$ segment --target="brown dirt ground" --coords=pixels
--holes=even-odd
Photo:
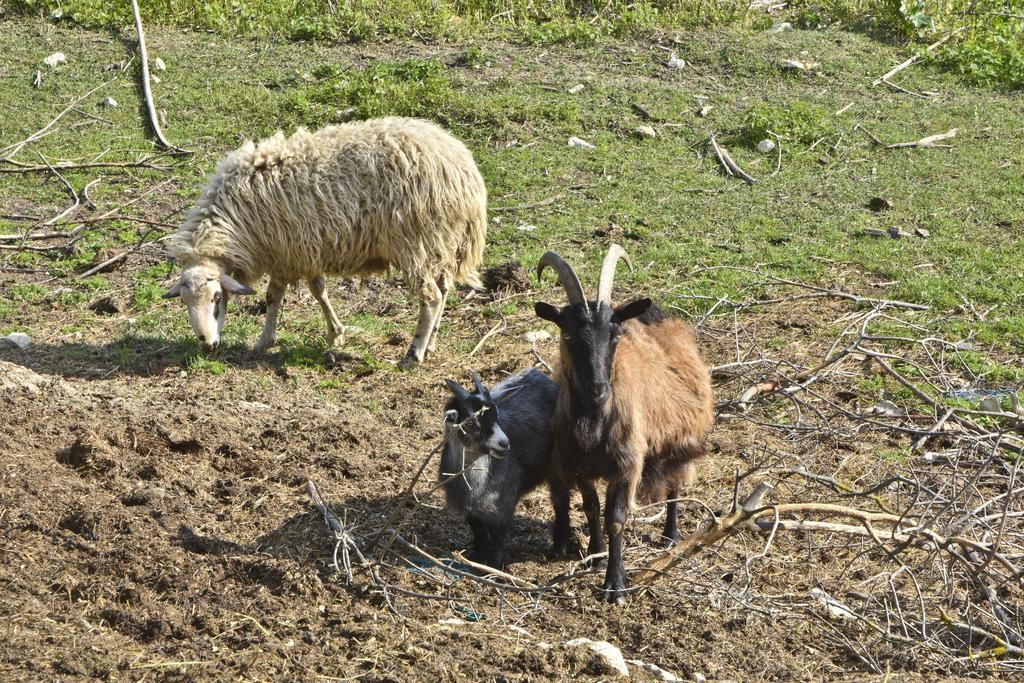
[[[230,373],[187,373],[169,360],[118,366],[100,329],[79,337],[74,357],[63,343],[38,343],[23,351],[0,351],[0,373],[19,388],[0,392],[0,617],[0,672],[6,680],[356,680],[537,680],[608,677],[590,658],[558,645],[572,638],[607,639],[628,657],[654,663],[685,678],[697,672],[711,679],[837,679],[865,669],[823,626],[806,596],[811,587],[844,585],[843,575],[865,576],[879,559],[854,550],[820,546],[800,536],[781,538],[751,573],[750,595],[784,597],[793,609],[763,609],[728,596],[744,556],[759,552],[764,539],[737,537],[703,554],[661,584],[656,595],[637,596],[620,609],[596,601],[597,576],[577,578],[566,590],[573,601],[539,601],[459,583],[466,605],[393,597],[404,618],[395,619],[359,572],[350,587],[330,568],[333,543],[302,489],[311,478],[358,535],[378,528],[424,457],[439,440],[444,376],[462,379],[473,366],[489,381],[533,362],[528,344],[517,335],[535,323],[524,314],[470,361],[450,350],[454,339],[476,339],[490,326],[482,322],[479,300],[451,306],[451,331],[426,366],[410,374],[380,369],[329,390],[320,385],[325,371],[279,367],[273,355],[258,360],[239,351]],[[736,420],[719,424],[693,496],[718,512],[730,504],[734,471],[745,469],[763,447],[785,449],[798,462],[853,479],[879,466],[877,438],[841,443],[824,438],[784,444],[770,431]],[[543,492],[524,500],[510,550],[514,574],[542,581],[564,572],[568,562],[547,562],[549,508]],[[797,322],[842,314],[841,305],[744,315],[743,328],[784,339],[786,356],[809,363],[818,351]],[[423,498],[402,532],[436,554],[467,546],[469,531],[432,496]],[[934,679],[911,655],[878,643],[879,659],[903,680]],[[734,350],[731,324],[701,330],[710,363],[727,362]],[[385,579],[413,591],[434,592],[428,579],[392,558]],[[658,522],[634,525],[628,561],[639,565]],[[290,308],[313,316],[309,296],[288,295]],[[405,346],[383,344],[378,354],[395,362]],[[702,519],[697,507],[683,513],[684,528],[693,529]],[[356,292],[344,304],[357,308],[379,294]],[[394,317],[413,323],[412,308],[399,304]],[[733,386],[719,388],[723,396],[739,393]],[[467,623],[439,624],[455,617]]]

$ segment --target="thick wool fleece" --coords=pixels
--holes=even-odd
[[[458,139],[427,121],[403,118],[387,118],[327,127],[313,133],[301,128],[288,138],[281,133],[257,143],[248,142],[222,160],[179,232],[168,242],[168,253],[183,266],[217,260],[244,282],[252,282],[267,274],[284,284],[323,275],[354,276],[396,268],[403,273],[412,292],[428,300],[437,298],[438,283],[446,288],[455,282],[479,286],[477,267],[481,259],[486,230],[486,188],[470,152]]]

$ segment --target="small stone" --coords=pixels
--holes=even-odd
[[[545,330],[533,330],[525,333],[523,337],[527,342],[534,343],[548,341],[552,338],[550,333]]]
[[[577,94],[582,91],[586,87],[582,84],[577,84],[567,89],[569,94]]]
[[[637,668],[642,670],[651,675],[654,680],[670,682],[677,682],[682,680],[679,677],[672,673],[663,669],[657,665],[644,662],[640,660],[631,659],[626,661]]]
[[[774,151],[776,145],[772,140],[768,139],[764,139],[759,142],[756,147],[757,151],[763,153],[768,153]]]
[[[577,137],[573,136],[568,139],[567,144],[570,147],[574,147],[588,149],[595,149],[594,145]]]
[[[158,57],[153,60],[152,65],[153,69],[159,71],[166,71],[166,65],[162,59]]]
[[[709,114],[712,109],[712,105],[706,104],[702,104],[697,112],[697,116],[701,118],[705,117]]]
[[[989,413],[1001,413],[1002,411],[1001,405],[997,396],[986,396],[981,399],[979,406],[980,410]]]
[[[154,74],[150,74],[150,78],[151,82],[155,84],[159,84],[161,82],[159,77]]]
[[[635,132],[638,136],[652,138],[657,137],[657,133],[653,127],[645,125],[641,125],[635,129]]]
[[[28,347],[32,341],[29,335],[22,333],[15,332],[10,334],[5,337],[0,338],[0,349],[24,349]]]
[[[706,676],[698,672],[691,673],[691,679],[697,683],[705,683],[707,680]]]
[[[914,232],[915,235],[921,238],[928,238],[930,235],[930,231],[924,228],[916,228]]]
[[[516,229],[520,231],[529,232],[535,231],[537,229],[535,225],[529,224],[520,224]]]
[[[496,225],[500,225],[502,221],[500,216],[496,216],[491,219],[492,224]]]
[[[108,96],[102,100],[100,104],[105,107],[115,108],[118,106],[118,102],[112,97]]]
[[[585,638],[579,638],[565,642],[565,647],[586,647],[596,656],[610,673],[614,672],[617,677],[629,677],[629,672],[624,657],[619,649],[606,641],[595,641]]]
[[[779,33],[792,30],[792,24],[788,22],[778,22],[766,31],[769,33]]]
[[[899,227],[895,226],[890,226],[887,231],[889,236],[893,239],[898,239],[904,237],[906,234]]]
[[[665,63],[668,68],[675,69],[683,69],[686,65],[685,61],[678,58],[677,53],[673,51],[670,56],[669,60]]]
[[[61,52],[56,52],[43,59],[43,63],[47,66],[52,68],[56,66],[61,63],[66,63],[67,60],[65,54]]]

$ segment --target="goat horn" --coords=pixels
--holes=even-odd
[[[487,391],[483,385],[480,377],[475,371],[471,371],[470,374],[475,388],[477,392],[481,394],[486,395]]]
[[[538,280],[546,267],[551,267],[557,274],[560,282],[565,290],[570,304],[582,303],[589,314],[589,306],[580,281],[573,269],[561,256],[554,252],[550,251],[544,253],[538,262],[537,271]]]
[[[612,244],[603,260],[599,278],[597,301],[611,305],[611,296],[617,262],[621,258],[627,265],[632,272],[633,268],[630,258],[623,248],[617,244]]]

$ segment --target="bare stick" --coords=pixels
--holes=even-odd
[[[758,181],[741,169],[729,155],[725,148],[718,144],[716,138],[716,133],[709,136],[709,140],[717,157],[729,175],[734,175],[739,177],[747,183],[751,185]]]
[[[916,54],[894,67],[888,72],[871,83],[877,86],[918,61],[921,55]],[[944,44],[952,38],[965,30],[966,26],[961,26],[937,41],[926,48],[925,52],[931,52]]]
[[[490,207],[488,211],[493,212],[509,212],[533,209],[547,206],[564,199],[565,195],[560,193],[546,199],[534,203],[511,206],[495,207]]]
[[[31,135],[24,139],[0,149],[0,154],[6,154],[0,158],[0,162],[10,162],[12,157],[24,146],[44,136],[51,127],[83,100],[102,88],[112,83],[117,77],[115,77],[95,87],[80,97],[76,99],[43,127]]]
[[[497,323],[485,333],[473,349],[469,352],[467,357],[472,357],[481,349],[486,341],[492,336],[505,328],[507,323],[503,320]]]
[[[163,171],[171,170],[171,167],[152,163],[155,159],[162,158],[165,154],[147,156],[135,162],[89,162],[83,163],[61,162],[49,165],[35,165],[25,164],[9,159],[4,160],[15,168],[0,168],[0,173],[12,174],[62,170],[75,170],[95,168],[148,168]]]
[[[140,250],[146,246],[160,242],[170,237],[170,235],[163,236],[146,242],[141,242],[132,248],[121,252],[107,259],[101,263],[78,275],[76,279],[81,280],[87,278],[120,261]]]
[[[148,64],[148,58],[141,16],[137,0],[132,0],[132,5],[137,33],[139,50],[142,69],[142,82],[146,105],[150,123],[160,145],[173,153],[180,154],[191,154],[191,152],[171,144],[165,138],[160,127],[151,91]]]
[[[959,129],[953,128],[945,133],[928,136],[915,141],[909,142],[895,143],[886,145],[886,149],[910,148],[950,148],[950,145],[936,144],[940,141],[950,139],[957,135]]]

